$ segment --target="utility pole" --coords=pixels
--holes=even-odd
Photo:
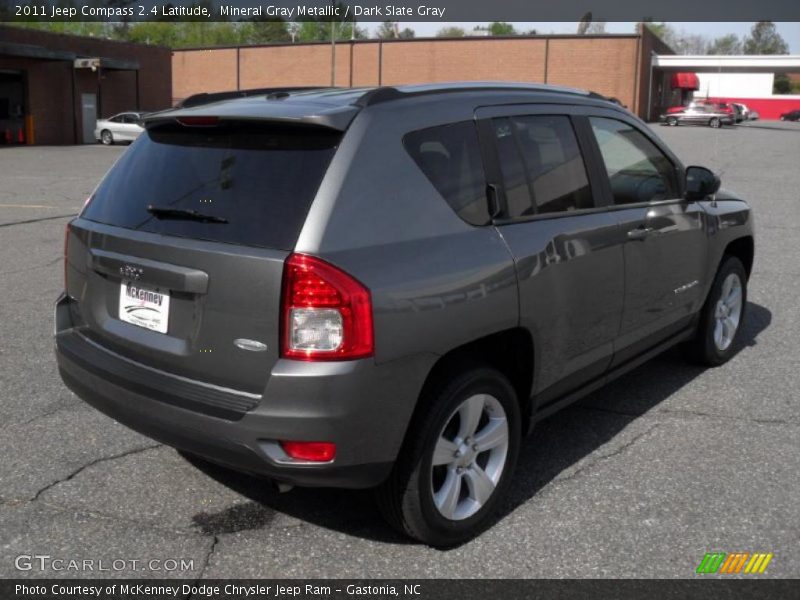
[[[331,87],[335,87],[335,66],[336,58],[335,35],[335,22],[331,20]]]
[[[335,44],[336,32],[335,27],[336,21],[334,20],[335,12],[335,0],[332,0],[331,3],[332,8],[331,21],[331,87],[335,87],[335,57],[336,51]]]

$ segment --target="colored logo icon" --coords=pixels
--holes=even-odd
[[[749,574],[763,574],[773,557],[773,553],[749,553],[745,552],[735,553],[715,552],[717,553],[706,553],[696,570],[697,574],[736,574],[740,573]]]

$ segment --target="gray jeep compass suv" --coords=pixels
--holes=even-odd
[[[718,366],[732,355],[746,306],[746,288],[754,253],[752,220],[747,203],[719,192],[719,179],[703,167],[685,168],[643,122],[597,94],[545,86],[486,83],[352,89],[259,90],[192,97],[180,108],[146,116],[146,131],[119,159],[66,230],[65,289],[55,308],[56,350],[62,380],[81,398],[118,421],[187,453],[277,481],[281,486],[375,487],[382,512],[395,527],[428,544],[445,546],[464,541],[484,527],[511,480],[521,440],[535,422],[680,341],[695,360]]]

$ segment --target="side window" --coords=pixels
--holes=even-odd
[[[486,195],[486,185],[476,128],[472,120],[448,125],[434,127],[409,133],[402,138],[405,149],[436,189],[462,219],[473,225],[486,225],[490,220]]]
[[[565,116],[520,116],[493,120],[498,156],[504,181],[510,217],[522,217],[530,215],[569,211],[593,207],[593,201],[585,167],[574,131],[569,118]]]
[[[593,117],[590,120],[605,166],[610,181],[615,204],[624,204],[648,202],[675,198],[679,195],[673,164],[646,136],[629,124],[613,119]]]
[[[122,115],[116,115],[112,117],[111,116],[108,120],[111,122],[120,123],[122,122]]]

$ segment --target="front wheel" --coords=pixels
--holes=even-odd
[[[669,126],[676,126],[678,125],[678,121],[677,118],[673,117],[668,117],[666,121]]]
[[[508,487],[518,454],[521,433],[520,412],[516,393],[506,377],[494,369],[480,367],[462,372],[423,394],[419,413],[415,416],[398,460],[389,479],[377,491],[378,504],[387,520],[400,531],[429,545],[443,547],[455,545],[474,537],[487,525],[498,502]]]
[[[709,126],[713,128],[720,128],[721,126],[721,122],[719,118],[712,118],[709,122]]]
[[[101,133],[101,140],[102,144],[107,145],[113,145],[114,141],[113,134],[108,130],[103,130]]]
[[[747,299],[747,274],[741,261],[737,257],[727,256],[720,267],[701,313],[697,333],[694,339],[687,343],[686,348],[689,356],[693,361],[709,366],[718,366],[730,359],[734,352],[736,338],[744,318]]]

